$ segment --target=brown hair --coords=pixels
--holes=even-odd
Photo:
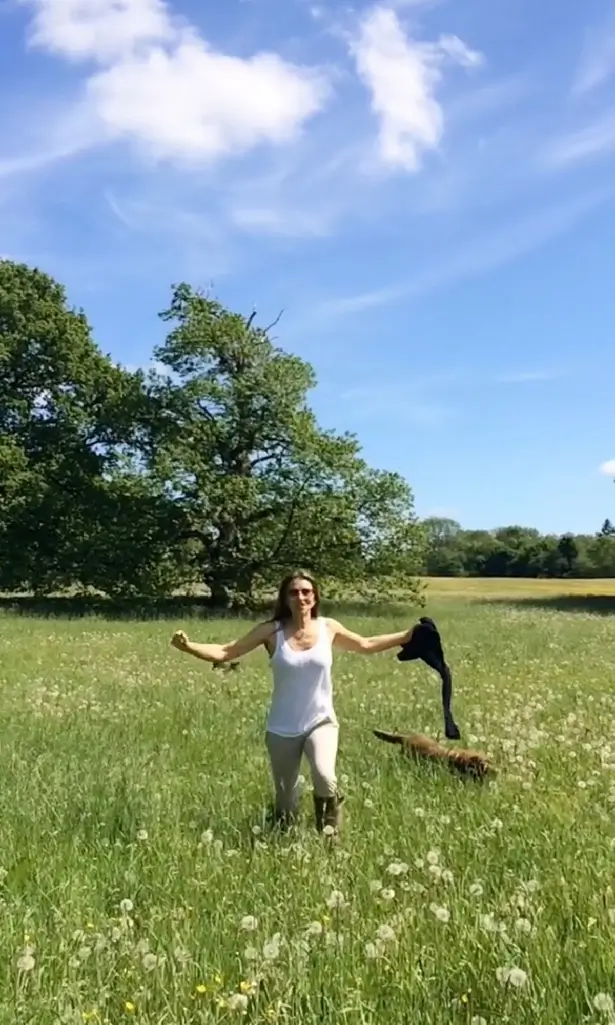
[[[320,593],[318,585],[314,577],[308,573],[297,570],[286,575],[281,582],[273,612],[272,620],[281,622],[288,621],[292,616],[288,599],[288,592],[292,582],[299,579],[303,579],[309,582],[312,586],[314,593],[314,604],[311,609],[311,618],[315,619],[319,617]]]

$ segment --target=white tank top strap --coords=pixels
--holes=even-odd
[[[275,620],[274,646],[274,650],[273,654],[277,654],[281,646],[284,642],[284,635],[283,624],[279,621]]]

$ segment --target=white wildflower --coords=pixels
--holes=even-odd
[[[266,960],[272,961],[278,958],[280,951],[281,933],[277,933],[268,941],[264,943],[263,950],[263,955]]]
[[[448,923],[450,920],[450,912],[448,908],[436,905],[432,903],[430,906],[430,909],[438,921],[444,923]]]
[[[612,1015],[614,1011],[614,1004],[613,997],[603,991],[595,995],[592,1002],[594,1008],[601,1013],[608,1015]]]
[[[524,970],[515,966],[510,967],[503,967],[496,969],[496,976],[499,982],[504,986],[508,985],[514,988],[521,989],[528,983],[528,975]]]
[[[390,925],[386,924],[382,924],[378,929],[376,934],[378,939],[383,942],[390,942],[394,941],[396,937],[393,929]]]
[[[486,913],[488,914],[481,915],[479,920],[481,928],[486,932],[491,933],[499,932],[499,926],[495,919],[494,915],[491,913]]]
[[[329,908],[340,908],[346,906],[346,901],[344,895],[341,891],[337,890],[333,890],[330,895],[327,899],[326,903]]]
[[[31,972],[35,967],[35,960],[31,948],[25,948],[25,949],[17,961],[17,967],[20,972]]]
[[[258,927],[258,922],[257,918],[251,915],[246,915],[241,919],[240,928],[244,931],[255,931]]]
[[[245,1013],[248,1006],[248,995],[241,993],[233,993],[228,999],[228,1009],[233,1012]]]

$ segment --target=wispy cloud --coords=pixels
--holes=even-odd
[[[539,163],[548,169],[563,169],[580,162],[598,158],[611,152],[615,149],[615,115],[610,115],[578,130],[560,136],[547,142],[540,152]]]
[[[388,423],[392,421],[403,424],[434,428],[441,426],[455,419],[456,411],[451,405],[441,402],[429,395],[421,392],[420,384],[414,379],[411,386],[407,384],[374,383],[370,385],[353,387],[341,393],[336,400],[352,411],[353,420],[382,420]]]
[[[615,11],[613,9],[604,23],[599,26],[594,26],[586,31],[584,43],[578,67],[573,81],[572,92],[573,96],[583,96],[594,91],[604,85],[613,75],[615,71]]]
[[[495,383],[506,385],[520,385],[536,383],[546,383],[561,379],[566,376],[566,371],[562,368],[551,368],[553,369],[513,371],[497,374],[495,378]]]
[[[391,7],[377,6],[368,11],[361,20],[355,37],[351,40],[350,48],[359,76],[371,93],[371,106],[379,121],[378,156],[384,166],[412,172],[420,168],[423,153],[438,147],[444,130],[444,114],[435,94],[442,76],[442,67],[447,60],[466,67],[474,67],[482,63],[482,55],[466,46],[457,36],[443,36],[435,43],[417,41],[404,31],[396,12]]]
[[[459,418],[468,403],[468,396],[475,394],[476,390],[504,386],[518,386],[530,383],[549,383],[565,376],[567,372],[562,367],[549,370],[525,370],[506,372],[467,372],[462,370],[432,374],[413,373],[412,378],[390,381],[369,380],[365,383],[358,383],[334,395],[337,408],[341,404],[349,410],[354,420],[380,420],[384,422],[393,421],[429,428],[437,428],[451,423]]]
[[[604,462],[599,466],[599,471],[602,475],[610,477],[615,477],[615,459],[611,459]]]
[[[541,246],[552,238],[570,230],[580,220],[613,194],[613,189],[595,192],[565,204],[556,205],[531,216],[515,220],[499,231],[481,238],[409,279],[395,284],[345,297],[330,299],[320,305],[317,315],[326,317],[347,315],[399,301],[415,299],[456,281],[481,275],[508,263]]]

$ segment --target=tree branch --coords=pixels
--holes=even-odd
[[[266,334],[274,327],[278,324],[284,312],[284,309],[282,309],[272,323],[263,329],[263,333]]]

